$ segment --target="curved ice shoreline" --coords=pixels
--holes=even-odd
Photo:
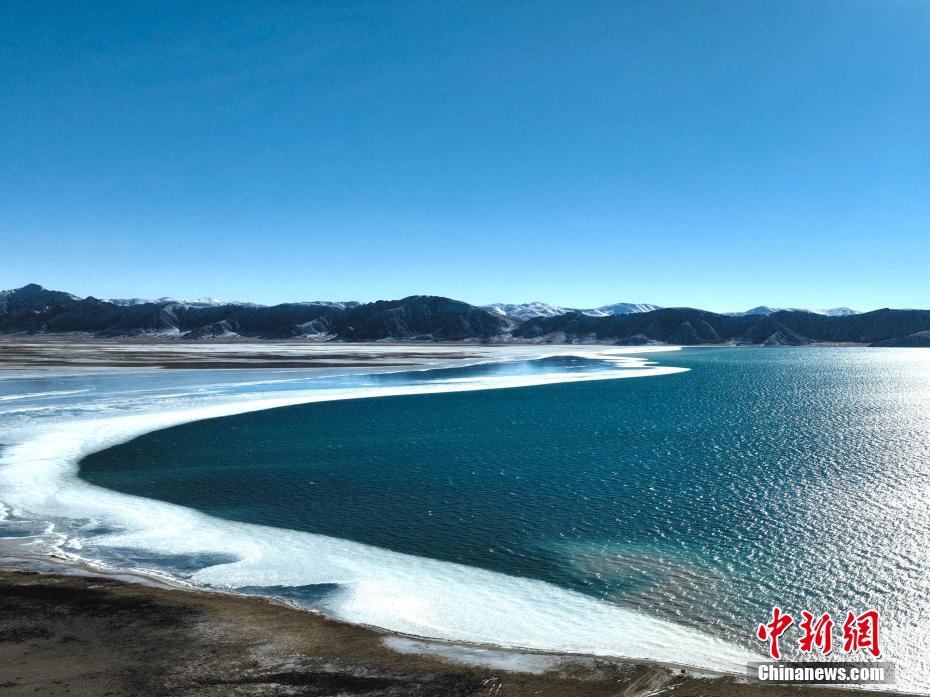
[[[86,455],[147,433],[186,422],[284,406],[330,400],[516,387],[563,382],[665,375],[685,369],[647,365],[647,361],[623,351],[601,350],[584,356],[611,359],[626,367],[598,372],[489,377],[418,385],[305,391],[282,397],[271,394],[231,395],[217,403],[190,407],[181,402],[168,411],[158,409],[125,415],[70,421],[45,429],[26,430],[0,454],[0,500],[18,514],[39,518],[99,522],[122,532],[92,536],[70,533],[62,545],[80,558],[82,545],[141,549],[156,554],[227,554],[239,561],[205,567],[192,576],[194,583],[226,588],[336,584],[339,589],[325,599],[321,609],[336,619],[426,638],[547,651],[622,657],[680,664],[724,672],[742,672],[753,654],[703,633],[638,613],[544,582],[398,553],[338,538],[224,520],[171,504],[118,493],[87,484],[78,478],[78,462]]]

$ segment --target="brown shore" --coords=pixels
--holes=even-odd
[[[453,346],[442,344],[339,344],[302,340],[269,341],[234,339],[193,342],[153,338],[121,339],[100,339],[83,336],[58,335],[54,336],[0,336],[0,368],[125,368],[216,369],[361,368],[365,367],[388,368],[417,367],[427,361],[459,361],[477,358],[479,354],[468,344]]]
[[[164,696],[207,697],[231,695],[449,696],[486,695],[577,697],[660,695],[734,697],[808,695],[834,697],[851,694],[845,690],[757,684],[732,677],[709,677],[686,673],[670,666],[565,656],[540,675],[465,664],[429,654],[396,652],[383,643],[388,634],[331,620],[313,613],[259,598],[192,590],[178,590],[96,576],[4,570],[0,571],[0,696]]]

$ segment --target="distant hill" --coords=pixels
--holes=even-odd
[[[847,307],[841,307],[826,309],[810,309],[788,308],[775,308],[768,306],[758,306],[743,312],[737,312],[725,313],[732,315],[766,315],[783,311],[798,311],[830,316],[845,316],[859,314],[859,312]]]
[[[381,301],[360,305],[346,311],[333,323],[332,330],[336,337],[354,341],[374,341],[390,338],[452,341],[473,340],[485,341],[502,336],[515,325],[513,321],[466,303],[436,296],[412,296],[398,301]]]
[[[447,341],[620,344],[625,345],[665,344],[792,345],[827,343],[885,346],[930,346],[930,311],[885,309],[862,313],[834,311],[783,310],[722,314],[691,308],[666,308],[638,311],[627,309],[640,306],[622,304],[589,310],[555,311],[565,309],[538,303],[515,306],[497,305],[484,308],[440,296],[412,296],[398,300],[367,303],[322,301],[287,303],[271,306],[203,301],[184,302],[171,299],[114,302],[50,290],[34,284],[0,292],[0,334],[34,335],[71,333],[99,337],[156,337],[194,339],[237,337],[268,339],[298,338],[331,341]],[[511,308],[531,307],[546,313],[521,319]]]

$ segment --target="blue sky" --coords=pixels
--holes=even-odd
[[[304,299],[378,299],[430,292],[479,303],[539,300],[578,307],[625,301],[734,310],[764,303],[785,306],[930,307],[930,4],[916,1],[718,2],[343,2],[51,3],[10,0],[0,10],[0,288],[31,283],[99,296],[212,296],[268,302]]]

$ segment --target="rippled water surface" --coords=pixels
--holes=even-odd
[[[665,357],[662,362],[691,370],[647,379],[587,382],[465,393],[405,396],[304,405],[196,422],[149,434],[85,459],[80,476],[104,487],[189,506],[224,518],[345,538],[392,550],[539,579],[697,628],[761,651],[753,632],[776,603],[787,609],[834,613],[875,608],[881,612],[885,658],[900,661],[907,683],[926,688],[930,563],[930,354],[905,350],[839,349],[692,349]]]

